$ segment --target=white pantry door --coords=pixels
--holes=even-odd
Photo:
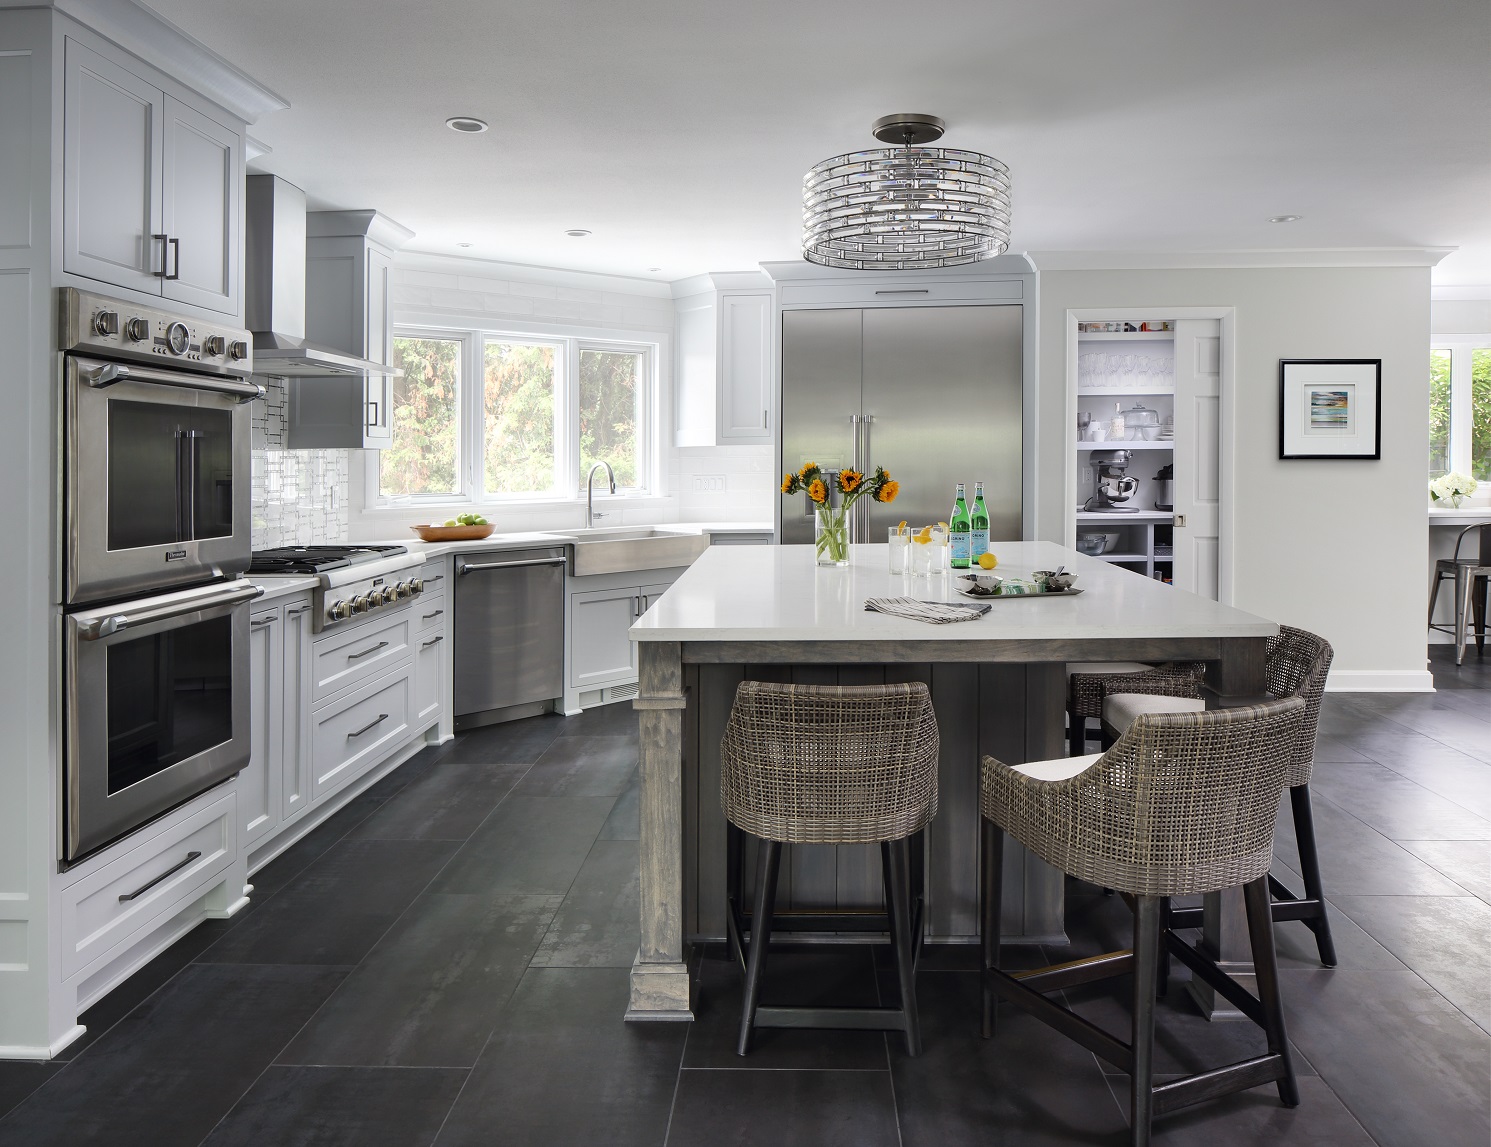
[[[1220,441],[1221,325],[1218,319],[1183,319],[1176,322],[1175,351],[1174,510],[1175,515],[1173,585],[1216,601],[1219,596],[1220,545]]]

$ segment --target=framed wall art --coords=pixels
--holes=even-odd
[[[1296,359],[1280,361],[1280,459],[1380,459],[1381,359]]]

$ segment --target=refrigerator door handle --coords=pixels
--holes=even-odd
[[[860,473],[865,474],[871,464],[871,427],[875,420],[874,416],[865,415],[860,417],[860,446],[859,457],[856,468]],[[875,541],[870,532],[870,503],[862,497],[856,505],[858,524],[857,532],[859,536],[858,540],[863,543],[869,543]]]
[[[861,417],[857,414],[850,414],[849,419],[851,430],[851,451],[849,467],[856,470],[860,470],[861,458]],[[849,532],[849,540],[851,544],[860,542],[858,523],[858,506],[847,522]]]

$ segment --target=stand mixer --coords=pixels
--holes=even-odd
[[[1084,512],[1131,513],[1139,511],[1137,507],[1121,505],[1136,494],[1139,484],[1137,479],[1125,473],[1134,458],[1131,451],[1121,449],[1107,452],[1096,452],[1089,461],[1094,470],[1094,493],[1083,506]]]

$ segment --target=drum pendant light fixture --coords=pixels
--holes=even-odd
[[[1010,178],[1005,164],[979,152],[921,146],[941,138],[946,126],[940,118],[915,112],[884,116],[871,126],[876,139],[896,146],[837,155],[814,166],[804,178],[803,259],[816,264],[849,269],[913,270],[948,267],[997,256],[1009,248]]]

